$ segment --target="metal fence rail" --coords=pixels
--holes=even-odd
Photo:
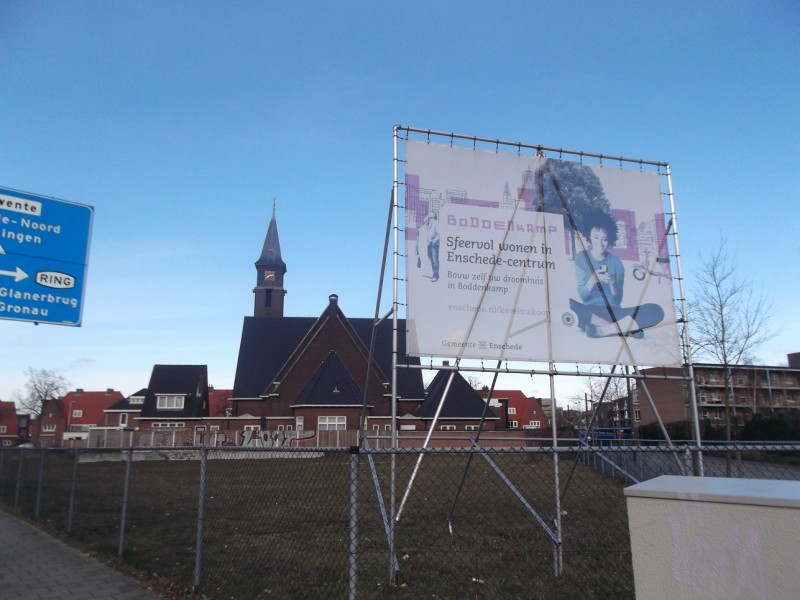
[[[800,446],[737,446],[703,448],[702,458],[694,447],[604,447],[406,450],[321,448],[219,448],[212,447],[93,449],[0,449],[0,503],[49,529],[61,531],[102,554],[119,556],[133,566],[215,599],[280,597],[303,598],[634,598],[634,591],[624,486],[662,474],[693,474],[701,467],[706,475],[800,480]],[[401,498],[406,498],[400,518],[396,518]]]

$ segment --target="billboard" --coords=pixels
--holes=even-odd
[[[405,181],[406,193],[405,225],[408,350],[411,355],[478,359],[644,365],[680,365],[680,358],[660,175],[656,173],[501,152],[407,140]]]

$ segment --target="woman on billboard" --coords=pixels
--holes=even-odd
[[[587,249],[579,253],[575,259],[577,289],[581,302],[570,299],[570,307],[577,314],[579,327],[588,337],[593,338],[621,335],[642,338],[646,328],[655,326],[663,320],[664,312],[661,306],[651,303],[630,307],[622,307],[625,273],[622,261],[608,250],[617,243],[618,227],[614,218],[605,212],[595,211],[583,220],[580,233],[585,238]]]

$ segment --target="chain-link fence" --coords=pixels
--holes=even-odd
[[[561,448],[419,450],[198,448],[54,449],[0,449],[0,502],[51,529],[60,530],[101,554],[117,555],[134,567],[216,599],[283,598],[634,598],[634,590],[624,486],[662,474],[691,474],[800,480],[800,446],[731,446],[704,448],[702,454],[692,447],[583,447]]]

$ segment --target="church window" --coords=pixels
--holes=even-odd
[[[318,416],[318,430],[322,431],[325,430],[346,430],[346,416]]]

